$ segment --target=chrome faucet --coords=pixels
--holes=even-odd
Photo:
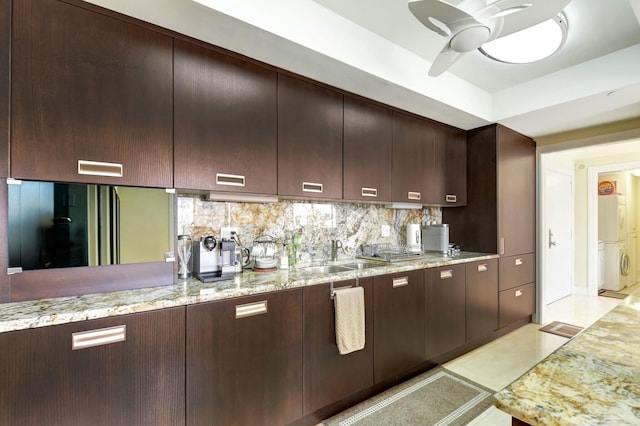
[[[338,251],[341,250],[344,252],[342,245],[342,243],[338,240],[331,240],[331,251],[330,260],[335,262],[338,258]]]

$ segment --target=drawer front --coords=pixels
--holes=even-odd
[[[513,322],[531,315],[535,312],[535,283],[528,284],[499,292],[499,327],[501,328],[506,326]]]
[[[499,260],[499,290],[505,290],[536,281],[535,280],[535,253],[501,258]]]

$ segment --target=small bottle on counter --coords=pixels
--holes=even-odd
[[[280,269],[281,271],[285,271],[289,270],[289,260],[288,245],[286,241],[284,241],[282,245],[282,249],[280,253]]]

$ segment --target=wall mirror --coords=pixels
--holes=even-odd
[[[174,194],[163,189],[87,184],[26,181],[15,181],[8,185],[8,230],[9,268],[19,268],[23,270],[108,265],[164,261],[173,256],[174,236]]]

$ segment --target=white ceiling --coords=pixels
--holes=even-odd
[[[199,0],[209,7],[189,0],[86,0],[94,3],[214,44],[358,94],[465,129],[470,129],[496,121],[529,136],[536,137],[640,116],[640,0],[572,0],[564,10],[569,24],[568,41],[556,55],[534,64],[518,65],[495,62],[474,51],[468,54],[437,78],[426,75],[431,63],[446,41],[420,24],[409,11],[405,0]]]

